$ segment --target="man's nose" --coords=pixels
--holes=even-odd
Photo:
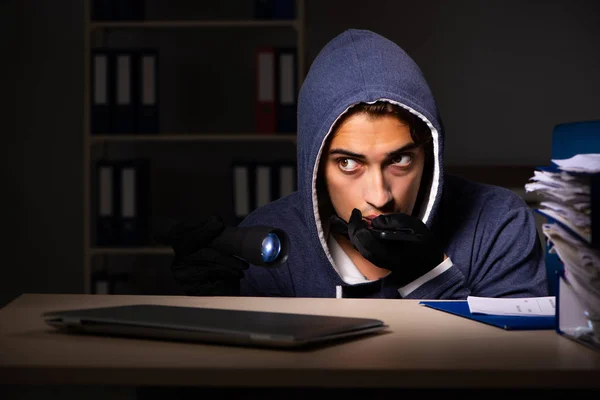
[[[364,197],[366,202],[378,209],[385,209],[386,207],[393,199],[392,193],[381,170],[376,170],[367,176],[367,180]]]

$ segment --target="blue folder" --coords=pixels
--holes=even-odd
[[[438,310],[501,328],[507,330],[554,330],[556,325],[556,320],[555,316],[506,316],[471,313],[469,309],[468,302],[466,301],[421,301],[419,304]]]

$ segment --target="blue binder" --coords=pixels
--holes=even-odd
[[[569,158],[577,154],[581,154],[600,153],[600,120],[572,122],[559,124],[555,126],[552,135],[552,159],[564,159]]]
[[[464,301],[421,301],[419,304],[441,311],[445,312],[486,324],[501,328],[507,330],[554,330],[556,327],[556,320],[555,316],[506,316],[482,314],[474,314],[470,312],[468,303],[465,299]]]
[[[295,0],[274,0],[272,7],[274,8],[272,13],[274,19],[294,19],[296,15],[296,4]]]

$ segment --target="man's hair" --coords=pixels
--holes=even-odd
[[[359,103],[353,106],[337,120],[332,129],[328,141],[332,139],[333,135],[344,121],[354,115],[361,114],[365,114],[375,119],[386,116],[392,116],[408,126],[413,142],[423,146],[425,159],[423,173],[418,194],[412,214],[416,217],[420,212],[423,200],[427,197],[426,189],[430,186],[433,173],[433,152],[432,135],[430,130],[426,123],[417,116],[401,106],[385,101],[378,101],[374,103]],[[326,212],[332,212],[331,206],[326,191],[323,168],[324,164],[319,160],[321,164],[317,181],[317,189],[320,206]]]
[[[390,115],[395,117],[401,122],[409,126],[411,137],[416,144],[424,144],[431,140],[431,132],[427,125],[417,116],[401,106],[390,103],[386,101],[378,101],[374,103],[359,103],[353,106],[337,120],[332,130],[333,133],[338,129],[340,125],[350,117],[359,114],[365,114],[373,118],[377,118]]]

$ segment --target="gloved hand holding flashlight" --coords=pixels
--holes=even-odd
[[[267,226],[227,227],[219,216],[212,216],[208,218],[196,218],[183,221],[176,221],[169,219],[154,219],[155,239],[160,243],[171,246],[176,253],[171,268],[176,281],[188,295],[239,295],[239,281],[244,275],[243,271],[251,264],[270,268],[279,266],[286,261],[289,246],[287,235],[281,230]]]

